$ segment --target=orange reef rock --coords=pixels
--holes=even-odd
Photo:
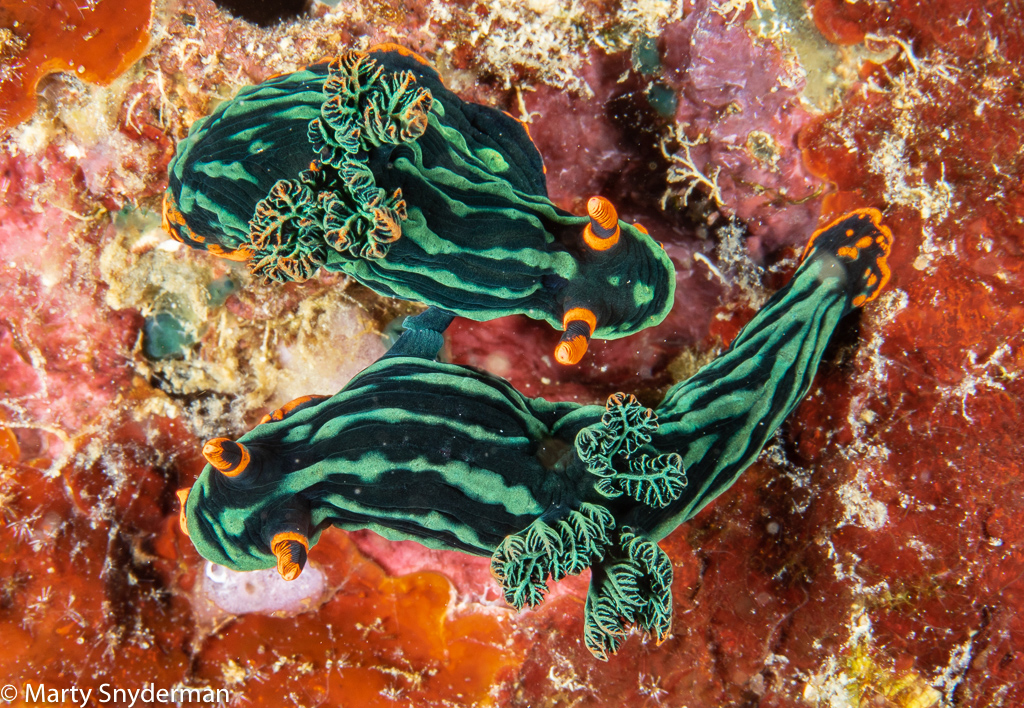
[[[90,86],[73,92],[90,110],[69,116],[69,85],[55,81],[42,97],[60,118],[40,131],[12,130],[0,145],[0,672],[10,683],[41,682],[55,688],[206,686],[230,690],[233,704],[259,706],[528,706],[987,707],[1024,705],[1024,408],[1024,198],[1023,33],[1016,3],[814,0],[818,46],[849,58],[834,107],[822,116],[798,101],[799,85],[786,82],[791,54],[764,44],[793,37],[755,15],[772,3],[685,1],[650,24],[634,14],[660,3],[587,4],[586,28],[510,3],[352,2],[267,29],[229,17],[208,0],[156,5],[160,32],[140,70],[104,90],[111,100],[90,104]],[[504,603],[483,559],[390,543],[368,532],[327,532],[308,558],[324,580],[305,606],[271,615],[219,609],[206,589],[207,567],[178,528],[176,490],[195,482],[205,439],[239,433],[292,397],[330,393],[384,350],[379,334],[393,318],[414,312],[336,278],[274,288],[255,283],[244,268],[179,247],[159,230],[159,206],[170,150],[194,121],[241,86],[320,58],[343,46],[396,39],[437,62],[454,91],[529,118],[557,200],[581,213],[585,198],[600,193],[662,242],[678,268],[676,308],[664,324],[623,340],[594,342],[582,366],[567,370],[549,359],[558,333],[523,318],[452,326],[447,339],[451,360],[491,369],[530,395],[592,402],[624,389],[650,401],[721,348],[793,267],[808,224],[860,206],[879,207],[895,236],[888,290],[840,328],[810,393],[756,464],[714,503],[662,542],[674,568],[674,633],[660,646],[631,635],[609,663],[597,663],[580,642],[587,577],[565,579],[537,609],[516,615]],[[87,80],[112,77],[144,50],[149,5],[0,2],[0,65],[70,69]],[[697,184],[688,208],[660,198],[691,186],[665,179],[688,155],[671,137],[681,116],[698,120],[689,155],[708,180],[715,175],[728,211],[752,218],[747,232],[715,207],[707,185]],[[182,333],[174,357],[147,355],[144,333],[156,314],[172,318]],[[3,86],[3,106],[30,112],[37,78]],[[647,100],[672,94],[675,110],[653,111]],[[711,64],[673,38],[716,50]]]
[[[151,0],[130,0],[126,2],[112,2],[108,0],[0,0],[0,128],[8,128],[27,119],[35,111],[37,86],[42,78],[54,72],[68,72],[90,83],[107,84],[141,57],[148,45],[151,16]]]

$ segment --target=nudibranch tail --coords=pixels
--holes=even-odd
[[[242,474],[250,464],[250,453],[244,445],[224,437],[209,440],[203,447],[202,453],[212,467],[227,477],[236,477]]]
[[[401,356],[412,356],[427,359],[436,359],[444,344],[443,333],[455,318],[453,314],[435,307],[431,307],[416,316],[407,317],[403,324],[404,330],[395,343],[383,357],[387,358]]]
[[[813,233],[802,255],[802,260],[827,254],[843,261],[845,269],[849,272],[852,307],[859,307],[876,298],[890,279],[890,270],[887,260],[890,254],[893,239],[891,231],[882,221],[882,214],[875,208],[863,208],[846,214]]]
[[[274,536],[271,543],[271,550],[277,561],[277,569],[282,578],[287,581],[295,580],[302,571],[306,563],[309,541],[305,535],[294,532],[281,532]]]
[[[875,295],[888,278],[887,258],[893,241],[877,210],[861,210],[834,222],[814,234],[801,263],[791,280],[768,300],[723,354],[685,381],[671,388],[655,411],[659,427],[650,433],[649,447],[655,451],[675,451],[680,453],[689,483],[677,498],[662,508],[639,506],[631,514],[630,523],[657,541],[728,488],[754,460],[775,431],[807,393],[829,340],[843,316]]]
[[[620,234],[617,211],[610,201],[600,196],[595,196],[588,199],[587,208],[590,221],[584,228],[583,239],[587,246],[596,251],[605,251],[610,249],[619,242]]]

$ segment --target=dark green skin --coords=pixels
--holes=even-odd
[[[570,215],[548,200],[541,157],[520,122],[495,109],[463,101],[443,85],[435,71],[411,56],[389,49],[362,55],[351,53],[331,64],[318,64],[246,89],[193,127],[171,163],[167,203],[179,211],[184,223],[169,223],[175,236],[191,246],[246,255],[255,273],[272,280],[302,280],[321,268],[344,272],[383,295],[426,303],[479,322],[519,312],[562,329],[564,312],[579,306],[592,310],[598,322],[594,337],[616,339],[661,322],[673,305],[675,269],[660,245],[634,226],[620,221],[621,240],[609,250],[597,252],[585,245],[581,235],[590,218]],[[381,120],[365,119],[368,109],[379,111]],[[358,139],[343,138],[358,130]]]
[[[240,439],[253,459],[241,477],[228,479],[208,465],[187,498],[186,515],[190,536],[203,557],[241,571],[274,566],[269,540],[281,530],[304,533],[314,545],[321,530],[331,524],[347,529],[369,528],[391,539],[412,539],[429,546],[490,556],[509,603],[519,608],[541,602],[547,580],[594,569],[586,607],[585,639],[588,647],[602,659],[617,648],[629,623],[663,638],[671,623],[671,565],[656,543],[730,486],[807,392],[828,341],[841,318],[884,284],[890,237],[871,217],[860,213],[818,233],[792,280],[766,303],[723,354],[686,381],[671,388],[654,412],[619,393],[603,408],[524,397],[502,379],[471,368],[434,362],[449,317],[433,309],[415,319],[389,354],[363,372],[335,397],[297,408],[281,421],[259,425]]]
[[[419,357],[398,356],[381,359],[354,378],[342,392],[322,402],[294,410],[281,421],[262,424],[237,440],[250,451],[251,461],[240,477],[230,478],[208,469],[189,494],[188,532],[206,558],[241,571],[275,566],[269,540],[278,532],[290,530],[292,509],[303,509],[309,520],[296,530],[314,538],[330,524],[349,530],[369,528],[392,540],[415,539],[428,547],[453,549],[488,556],[506,536],[517,533],[548,510],[581,498],[592,483],[582,466],[570,471],[556,464],[571,446],[581,424],[562,426],[561,420],[580,406],[524,397],[504,380],[476,370]],[[540,459],[543,445],[551,450],[548,464]]]

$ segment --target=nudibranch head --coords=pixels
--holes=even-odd
[[[277,567],[284,578],[290,580],[297,577],[305,563],[306,551],[319,538],[319,530],[314,527],[308,504],[302,497],[291,494],[286,486],[274,489],[269,483],[276,463],[258,443],[241,443],[221,438],[206,445],[207,449],[213,443],[222,448],[237,447],[247,451],[248,463],[244,474],[233,475],[209,464],[191,489],[178,492],[182,503],[181,526],[202,556],[211,561],[236,570],[245,571]]]
[[[502,111],[460,100],[421,57],[388,44],[365,52],[352,52],[246,89],[193,126],[171,163],[164,211],[166,228],[177,240],[223,257],[244,261],[257,276],[276,281],[304,280],[322,269],[344,272],[382,295],[422,302],[477,321],[521,313],[565,328],[567,311],[584,308],[595,318],[587,333],[577,324],[559,360],[579,359],[589,338],[621,338],[663,320],[674,301],[675,269],[662,248],[642,229],[619,221],[615,208],[603,196],[590,199],[586,216],[569,215],[548,200],[542,160],[522,123]]]

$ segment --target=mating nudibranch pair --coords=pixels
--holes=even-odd
[[[612,204],[599,196],[588,201],[588,217],[570,215],[548,200],[542,161],[523,124],[499,110],[463,101],[444,86],[438,75],[423,59],[393,44],[362,52],[353,52],[247,88],[192,127],[173,160],[164,205],[165,228],[180,241],[230,259],[247,261],[254,274],[277,281],[304,280],[321,268],[346,273],[382,295],[421,302],[479,322],[519,312],[565,330],[555,356],[562,365],[578,363],[591,337],[618,339],[663,321],[673,303],[676,276],[670,258],[642,227],[621,222]]]
[[[215,439],[203,449],[210,464],[182,499],[182,526],[204,558],[237,570],[277,567],[284,578],[296,578],[324,528],[370,529],[389,539],[413,539],[427,546],[489,556],[507,601],[517,609],[541,602],[548,580],[593,569],[585,610],[585,644],[600,659],[617,650],[630,624],[663,640],[670,632],[672,565],[656,543],[734,482],[808,390],[827,343],[842,316],[876,296],[887,281],[891,235],[875,209],[865,209],[848,215],[813,234],[793,278],[760,309],[721,356],[669,391],[656,409],[647,409],[629,395],[615,394],[603,408],[526,397],[503,379],[474,369],[435,361],[449,317],[433,309],[411,320],[395,347],[331,398],[303,398],[270,415],[238,440]]]

